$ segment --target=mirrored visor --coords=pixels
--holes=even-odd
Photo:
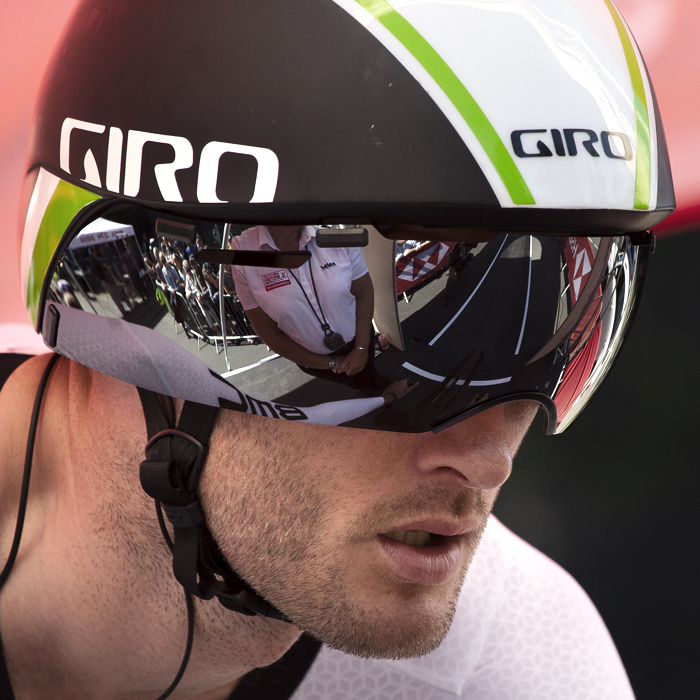
[[[610,368],[636,308],[646,253],[623,237],[602,238],[515,234],[474,234],[467,240],[437,240],[408,238],[390,239],[367,223],[322,228],[313,224],[285,226],[186,219],[119,202],[110,208],[100,201],[83,209],[65,232],[48,268],[41,299],[43,336],[50,347],[72,359],[130,383],[171,396],[274,418],[401,432],[437,431],[489,406],[521,398],[537,401],[546,409],[548,433],[561,432],[583,408]],[[399,223],[387,236],[402,231]]]

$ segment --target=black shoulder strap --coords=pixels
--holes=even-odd
[[[8,671],[6,665],[1,637],[0,639],[0,700],[15,700],[15,698],[11,684]]]
[[[14,370],[31,357],[30,355],[26,355],[9,353],[0,354],[0,390],[5,382],[14,371]]]
[[[145,414],[149,439],[146,449],[146,460],[141,464],[140,475],[143,488],[163,509],[174,530],[174,539],[171,544],[163,526],[164,535],[173,553],[173,570],[176,578],[185,590],[203,599],[209,599],[216,596],[225,607],[247,615],[260,615],[286,621],[285,616],[257,593],[239,576],[229,566],[208,529],[196,492],[218,408],[189,401],[185,401],[177,428],[170,427],[156,395],[150,391],[138,389]]]
[[[321,647],[321,642],[304,633],[297,642],[278,661],[267,667],[253,670],[243,678],[228,700],[289,700],[303,680],[313,663]]]

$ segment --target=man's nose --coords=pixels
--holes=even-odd
[[[414,445],[413,463],[416,469],[422,473],[427,474],[440,472],[446,476],[451,470],[466,480],[468,487],[487,490],[499,488],[510,475],[512,466],[512,456],[508,441],[504,413],[501,406],[497,406],[482,412],[438,433],[426,433],[421,435]]]

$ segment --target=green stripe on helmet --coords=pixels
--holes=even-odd
[[[379,21],[399,40],[436,82],[457,109],[482,146],[502,180],[515,205],[532,205],[536,202],[523,177],[506,147],[486,115],[454,72],[425,38],[398,12],[385,0],[355,0]]]
[[[27,308],[35,324],[38,316],[42,287],[52,259],[66,230],[77,213],[87,204],[101,197],[64,181],[60,181],[57,186],[50,200],[43,217],[39,228],[31,259],[27,283]]]
[[[648,106],[645,88],[641,70],[631,37],[618,11],[610,0],[605,0],[613,18],[623,46],[633,88],[636,119],[637,145],[637,164],[634,208],[648,210],[651,202],[651,139]]]

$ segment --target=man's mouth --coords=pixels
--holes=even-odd
[[[443,536],[424,531],[416,530],[409,530],[405,531],[381,533],[386,537],[414,547],[422,548],[440,543],[445,540]]]
[[[384,536],[405,544],[411,545],[411,547],[427,547],[431,542],[433,538],[432,533],[421,530],[405,530],[402,532],[386,532],[382,533]]]
[[[377,537],[389,569],[401,582],[424,584],[439,584],[445,582],[455,574],[459,568],[464,543],[462,533],[450,534],[441,534],[425,530],[412,529],[382,533]],[[434,529],[450,530],[439,526]]]

